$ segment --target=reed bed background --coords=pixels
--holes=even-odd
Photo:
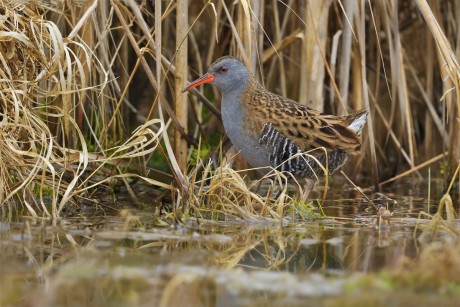
[[[189,80],[201,75],[216,58],[230,54],[241,59],[267,89],[327,113],[342,114],[364,108],[371,110],[368,126],[363,135],[363,149],[345,171],[362,186],[379,187],[403,174],[427,178],[427,166],[432,167],[431,177],[444,176],[446,184],[456,180],[460,158],[460,68],[457,57],[460,52],[460,4],[456,1],[382,1],[351,0],[301,1],[286,0],[194,1],[96,1],[5,1],[1,2],[0,45],[0,104],[0,203],[22,203],[34,215],[58,216],[66,204],[88,196],[95,187],[116,182],[125,186],[135,200],[137,195],[131,190],[131,178],[139,178],[163,190],[170,190],[174,203],[200,206],[208,204],[259,203],[272,219],[283,217],[281,204],[291,199],[283,192],[264,209],[264,198],[245,190],[246,183],[227,166],[217,171],[216,177],[224,173],[235,180],[230,183],[215,180],[215,186],[203,189],[202,170],[211,172],[208,157],[220,149],[223,132],[219,112],[219,95],[215,88],[205,87],[183,95],[181,90]],[[230,184],[236,184],[239,188],[228,197],[223,192]],[[245,164],[239,161],[233,168],[245,168]],[[213,187],[221,192],[212,195]]]

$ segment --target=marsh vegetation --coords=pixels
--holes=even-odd
[[[460,297],[458,252],[460,191],[460,66],[457,58],[460,48],[460,4],[455,1],[252,0],[220,1],[99,1],[95,0],[37,1],[3,1],[0,5],[0,207],[0,243],[6,250],[0,257],[0,304],[31,303],[47,290],[46,304],[68,305],[78,301],[100,306],[113,293],[112,303],[148,305],[153,297],[161,307],[189,300],[199,306],[228,301],[247,306],[267,303],[301,305],[308,298],[312,304],[344,304],[358,292],[364,303],[406,302],[423,298],[427,305],[438,300],[448,306]],[[284,174],[274,171],[262,178],[231,148],[221,125],[218,91],[208,86],[182,94],[187,82],[201,75],[216,58],[228,54],[238,57],[267,89],[329,114],[345,115],[354,110],[368,109],[370,114],[361,149],[339,173],[320,181],[311,202],[298,202]],[[97,290],[86,281],[101,280]],[[184,296],[173,296],[183,290]]]

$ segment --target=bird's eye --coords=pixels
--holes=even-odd
[[[225,67],[222,67],[220,68],[220,72],[224,73],[228,71],[228,68],[224,66]]]

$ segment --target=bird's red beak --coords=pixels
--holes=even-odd
[[[203,84],[209,83],[214,81],[214,75],[209,73],[204,74],[204,75],[190,83],[190,84],[183,89],[182,93],[183,93],[192,89]]]

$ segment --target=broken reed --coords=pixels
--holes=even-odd
[[[116,163],[101,173],[120,176],[134,167],[138,174],[148,174],[149,165],[165,164],[184,193],[191,191],[184,167],[200,139],[209,148],[218,147],[216,133],[221,127],[214,104],[218,104],[219,95],[214,88],[205,87],[188,96],[190,102],[186,108],[186,95],[177,93],[186,80],[198,76],[215,58],[228,54],[239,56],[268,89],[329,113],[344,114],[353,109],[368,108],[371,114],[362,152],[349,166],[348,173],[371,175],[375,184],[420,164],[447,151],[452,170],[460,159],[459,112],[459,66],[455,56],[458,42],[456,24],[448,22],[449,18],[460,19],[460,4],[453,1],[400,1],[398,7],[387,1],[333,1],[257,1],[190,1],[186,7],[181,1],[91,1],[3,1],[1,10],[7,21],[2,26],[2,70],[7,73],[14,65],[13,55],[22,54],[18,60],[30,68],[3,75],[2,89],[2,119],[9,124],[1,127],[5,141],[12,137],[14,142],[3,147],[2,170],[3,184],[0,194],[2,200],[15,199],[27,204],[37,197],[34,186],[57,188],[51,195],[63,205],[84,188],[71,179],[85,172],[87,164],[78,162],[84,156],[98,168],[106,157],[114,158],[115,147],[123,144],[134,128],[156,118],[161,119],[153,126],[146,126],[164,146],[159,150],[145,149],[139,142],[137,152],[120,167]],[[24,171],[32,167],[25,156],[13,156],[25,150],[32,152],[36,160],[43,156],[51,139],[53,145],[50,150],[57,158],[38,167],[25,180]],[[38,126],[25,121],[26,117],[42,119]],[[26,52],[27,40],[33,44],[34,52]],[[33,144],[44,131],[45,136],[38,146]],[[16,127],[25,127],[11,134],[10,124]],[[50,193],[40,189],[40,198]],[[13,97],[11,93],[21,93],[21,97]],[[21,112],[17,112],[18,100],[21,104]],[[58,168],[59,177],[52,172]]]

